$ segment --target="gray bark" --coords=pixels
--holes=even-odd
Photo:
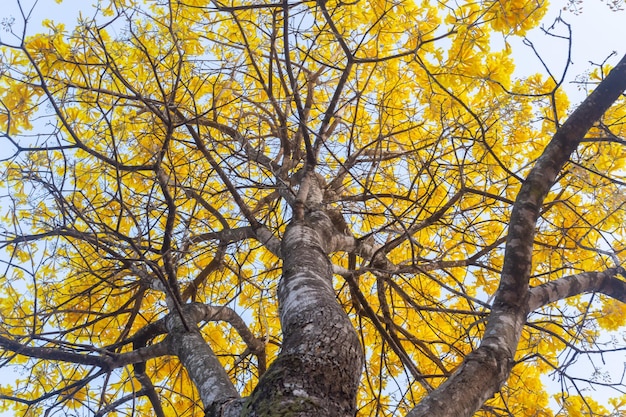
[[[223,405],[231,403],[240,398],[238,393],[217,357],[202,336],[194,321],[188,320],[184,323],[178,315],[172,313],[168,318],[167,323],[168,335],[173,352],[181,361],[195,385],[209,416],[220,415],[215,412],[221,409]]]
[[[534,233],[541,206],[558,173],[591,127],[621,95],[626,88],[626,55],[582,104],[577,108],[556,133],[522,185],[514,204],[509,225],[503,268],[499,288],[496,293],[484,336],[480,346],[466,358],[455,374],[408,413],[407,417],[430,416],[453,417],[470,416],[501,388],[510,374],[522,329],[527,317],[530,295],[528,285],[531,270]]]
[[[550,303],[577,295],[590,292],[598,292],[626,303],[626,282],[617,278],[617,275],[626,276],[626,271],[621,267],[616,268],[611,268],[601,272],[586,272],[560,278],[533,288],[529,290],[528,311],[533,311]]]
[[[326,254],[332,244],[333,227],[327,215],[321,209],[305,215],[304,221],[292,221],[285,233],[282,246],[282,253],[284,257],[283,272],[278,291],[279,310],[283,334],[283,342],[280,354],[264,375],[248,401],[243,416],[250,417],[272,416],[315,417],[329,417],[354,416],[356,412],[356,396],[362,367],[363,355],[357,336],[352,324],[336,299],[332,284],[332,266]]]

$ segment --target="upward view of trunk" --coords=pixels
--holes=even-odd
[[[98,1],[91,14],[81,13],[73,30],[45,19],[36,27],[38,1],[12,0],[10,17],[0,10],[0,245],[0,412],[11,407],[17,416],[138,417],[491,417],[562,415],[625,415],[626,381],[584,376],[570,372],[580,357],[592,360],[626,350],[626,106],[626,55],[611,69],[612,55],[576,82],[593,92],[573,110],[564,92],[571,56],[567,56],[561,80],[526,36],[547,15],[547,2],[500,0],[496,2],[189,0],[185,1],[123,0]],[[544,74],[517,79],[510,39],[517,37],[534,50]],[[570,26],[560,18],[543,32],[572,50]],[[613,389],[616,398],[599,405],[585,397],[591,388]],[[551,397],[543,378],[550,373],[560,380],[562,394]],[[605,330],[623,332],[605,347]]]
[[[323,211],[315,211],[306,215],[303,221],[292,221],[283,237],[282,253],[284,258],[283,273],[278,291],[279,310],[284,337],[280,355],[263,376],[255,390],[249,398],[242,416],[261,417],[278,416],[343,417],[354,416],[356,411],[356,396],[362,369],[362,349],[353,327],[346,314],[337,302],[332,284],[332,268],[327,256],[332,236],[333,225]]]

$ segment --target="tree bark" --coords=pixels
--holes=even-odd
[[[285,233],[282,244],[282,253],[284,257],[283,273],[278,290],[278,298],[280,317],[284,337],[280,354],[261,379],[246,405],[243,416],[250,417],[274,416],[295,417],[331,417],[354,416],[356,412],[356,397],[363,361],[363,353],[354,328],[347,315],[337,301],[332,283],[332,266],[327,256],[332,244],[333,225],[327,215],[321,209],[305,215],[304,221],[292,221]]]
[[[190,320],[184,323],[178,314],[171,314],[168,318],[167,323],[168,335],[172,351],[181,361],[198,390],[208,417],[223,415],[222,409],[238,401],[240,396],[214,352],[202,336],[195,322]]]
[[[540,285],[529,290],[528,311],[533,311],[550,303],[584,293],[597,292],[611,297],[622,302],[626,302],[626,281],[617,278],[617,275],[626,276],[626,271],[621,267],[607,269],[607,270],[599,272],[585,272],[578,274],[562,277],[556,280]]]
[[[577,108],[557,131],[522,185],[513,207],[510,220],[500,285],[497,291],[481,345],[467,357],[456,373],[409,412],[407,417],[429,416],[454,417],[471,416],[491,397],[495,394],[506,381],[514,363],[514,358],[520,336],[528,314],[529,291],[528,284],[531,271],[533,243],[536,224],[544,199],[555,181],[558,173],[591,127],[626,90],[626,55],[581,105]]]

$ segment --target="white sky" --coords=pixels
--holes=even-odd
[[[583,0],[583,10],[581,14],[576,15],[558,6],[564,2],[552,2],[551,8],[544,19],[543,27],[549,28],[559,16],[571,26],[573,40],[572,45],[571,65],[566,75],[565,87],[570,95],[572,105],[579,102],[585,97],[584,93],[578,93],[578,88],[572,83],[578,76],[593,68],[590,62],[600,64],[613,52],[617,53],[607,62],[614,65],[626,52],[626,10],[614,12],[601,0]],[[560,77],[567,59],[567,42],[546,36],[541,29],[537,29],[528,34],[527,38],[531,41],[547,63],[549,68],[556,77]],[[521,76],[537,72],[545,72],[541,64],[529,47],[523,45],[521,39],[511,39],[510,43],[515,53],[516,73]],[[555,33],[566,36],[567,32],[565,25],[559,24]]]

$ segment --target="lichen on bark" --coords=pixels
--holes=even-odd
[[[332,269],[326,252],[331,245],[333,227],[329,217],[321,210],[316,210],[307,214],[304,221],[293,221],[287,229],[283,241],[282,253],[284,257],[283,272],[278,291],[279,310],[284,337],[281,351],[262,378],[247,402],[242,415],[248,417],[292,416],[303,417],[331,417],[354,416],[356,412],[356,398],[363,359],[363,353],[355,331],[346,313],[337,302],[332,285]]]

